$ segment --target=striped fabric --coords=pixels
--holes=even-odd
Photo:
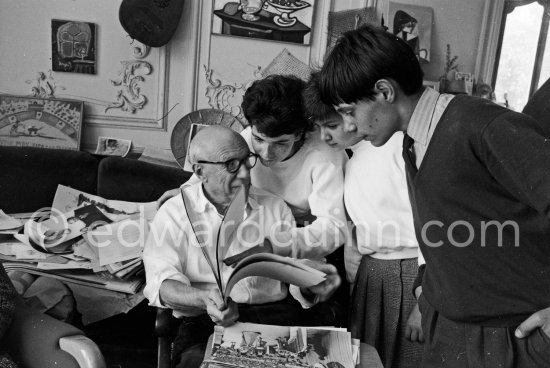
[[[406,323],[410,313],[416,303],[411,291],[418,267],[416,258],[397,260],[380,260],[368,256],[364,256],[358,269],[352,299],[350,328],[353,337],[376,348],[385,368],[408,368],[419,367],[422,353],[422,344],[409,342],[405,336]]]

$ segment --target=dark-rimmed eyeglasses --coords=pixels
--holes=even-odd
[[[197,161],[197,163],[212,164],[225,165],[226,170],[230,173],[236,173],[240,168],[243,163],[245,164],[248,169],[250,169],[254,167],[256,163],[259,156],[254,153],[250,153],[249,155],[241,159],[237,158],[222,162],[214,162],[210,161],[202,160]]]

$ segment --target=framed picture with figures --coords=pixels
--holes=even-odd
[[[44,148],[78,150],[80,147],[84,106],[82,101],[64,99],[40,98],[20,96],[0,95],[0,146],[39,147]]]
[[[236,36],[275,41],[296,43],[306,45],[310,44],[310,40],[315,0],[241,0],[237,2],[230,0],[215,0],[213,14],[212,33],[216,34]]]

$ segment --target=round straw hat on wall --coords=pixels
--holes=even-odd
[[[207,125],[221,125],[232,129],[240,133],[243,129],[242,123],[234,116],[221,110],[213,109],[200,109],[192,112],[186,115],[177,122],[172,131],[170,143],[172,152],[179,166],[186,171],[192,172],[191,164],[187,159],[188,146],[191,139],[202,126]]]

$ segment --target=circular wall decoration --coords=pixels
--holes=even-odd
[[[221,110],[213,109],[200,109],[192,112],[186,115],[177,122],[172,131],[170,143],[172,152],[179,166],[186,171],[192,172],[191,164],[187,159],[187,151],[190,140],[196,133],[200,129],[201,125],[221,125],[232,129],[239,133],[244,129],[242,123],[234,116]]]

